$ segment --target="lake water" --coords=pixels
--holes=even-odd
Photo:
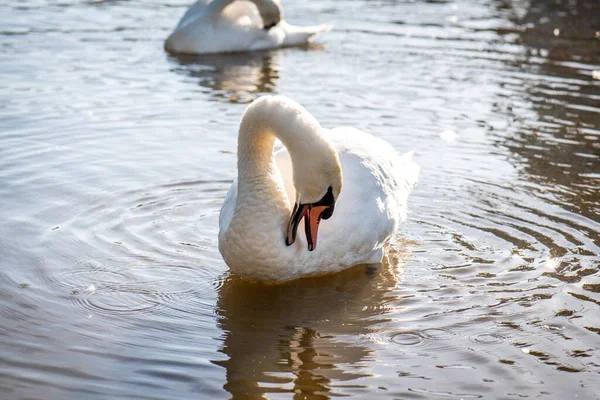
[[[0,399],[218,399],[323,399],[342,396],[371,399],[600,399],[600,32],[600,3],[594,0],[334,1],[284,0],[287,20],[300,25],[335,21],[335,29],[307,47],[241,55],[177,58],[164,52],[161,44],[190,3],[182,0],[122,1],[32,0],[0,4]],[[299,101],[326,127],[352,125],[388,140],[399,152],[415,149],[423,174],[409,201],[410,213],[385,264],[378,272],[358,267],[333,276],[274,286],[250,284],[230,275],[217,249],[218,212],[234,175],[237,125],[247,103],[264,93],[283,93]]]

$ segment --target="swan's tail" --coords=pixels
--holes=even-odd
[[[308,26],[304,27],[294,26],[289,24],[285,21],[281,21],[279,25],[285,33],[285,38],[282,44],[284,46],[293,46],[297,45],[306,44],[311,38],[317,34],[329,31],[333,28],[333,23],[329,23],[313,26]]]

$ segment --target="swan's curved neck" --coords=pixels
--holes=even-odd
[[[327,174],[341,173],[337,154],[325,137],[321,135],[321,127],[314,117],[298,104],[283,96],[267,96],[255,100],[246,110],[242,118],[238,138],[238,176],[236,201],[233,213],[228,212],[224,220],[227,225],[220,240],[220,249],[225,258],[240,260],[269,270],[280,265],[290,266],[300,250],[300,246],[290,246],[289,236],[292,213],[291,204],[302,202],[312,205],[311,199],[320,200],[327,189],[326,183],[330,184]],[[296,199],[288,199],[288,192],[292,197],[293,189],[289,186],[288,164],[282,157],[282,172],[285,167],[285,183],[276,163],[273,150],[276,137],[287,147],[291,159],[294,176],[292,180],[296,193]],[[304,195],[312,190],[317,194]],[[268,272],[276,275],[277,271]]]
[[[273,153],[275,138],[279,139],[288,150],[292,159],[292,164],[298,157],[309,156],[313,143],[322,141],[319,131],[320,126],[316,119],[305,110],[295,104],[291,104],[276,96],[257,100],[247,109],[242,118],[238,139],[238,183],[241,187],[247,182],[253,185],[257,180],[262,181],[275,178],[277,174]]]
[[[320,133],[320,127],[317,121],[298,104],[282,96],[261,97],[249,106],[242,117],[238,139],[238,175],[236,204],[226,234],[230,253],[259,264],[269,260],[283,261],[282,257],[291,257],[293,252],[286,251],[287,228],[291,217],[292,206],[299,199],[289,199],[285,181],[278,169],[273,152],[275,138],[280,139],[289,152],[295,172],[314,174],[309,168],[322,153],[321,145],[326,142]],[[301,193],[296,189],[297,196]]]

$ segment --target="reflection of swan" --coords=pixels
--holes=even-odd
[[[316,119],[297,103],[283,96],[261,97],[246,109],[240,125],[238,144],[238,182],[233,182],[220,213],[219,250],[234,273],[251,280],[270,281],[284,281],[304,276],[331,273],[360,263],[379,263],[406,210],[407,198],[418,177],[419,167],[411,161],[412,153],[400,156],[387,142],[352,128],[322,129]],[[273,147],[276,136],[286,147],[273,156]],[[306,241],[302,235],[295,236],[303,221]],[[316,246],[321,219],[330,219],[322,223],[320,243]],[[289,199],[296,200],[293,211]]]
[[[324,25],[305,27],[292,26],[283,20],[283,11],[278,0],[199,0],[189,8],[165,43],[165,49],[172,52],[194,54],[219,53],[228,52],[249,51],[304,44],[315,34],[329,30],[331,25]]]
[[[281,54],[279,50],[247,53],[215,54],[193,56],[189,55],[177,55],[170,58],[179,65],[175,70],[197,79],[201,86],[209,88],[216,97],[223,97],[232,102],[241,103],[252,101],[254,93],[269,93],[274,91],[280,74]]]
[[[220,288],[216,311],[219,317],[219,324],[225,333],[222,351],[228,359],[216,363],[226,368],[227,382],[223,387],[235,397],[267,399],[267,392],[287,391],[304,395],[323,395],[333,390],[332,383],[352,380],[370,373],[357,368],[357,364],[370,355],[370,349],[364,345],[351,342],[343,336],[364,337],[375,330],[377,324],[384,321],[388,307],[400,299],[392,292],[398,282],[398,268],[386,264],[376,272],[360,266],[324,277],[303,279],[276,285],[253,283],[230,276]],[[400,262],[408,257],[409,253],[402,253]]]

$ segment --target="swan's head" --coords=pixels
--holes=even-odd
[[[296,192],[296,199],[288,225],[286,240],[288,246],[294,243],[300,221],[304,218],[305,230],[309,251],[315,250],[317,243],[318,228],[321,221],[329,218],[333,215],[334,209],[342,187],[342,170],[337,151],[325,140],[319,138],[307,144],[303,157],[294,157],[293,174],[293,179]]]

